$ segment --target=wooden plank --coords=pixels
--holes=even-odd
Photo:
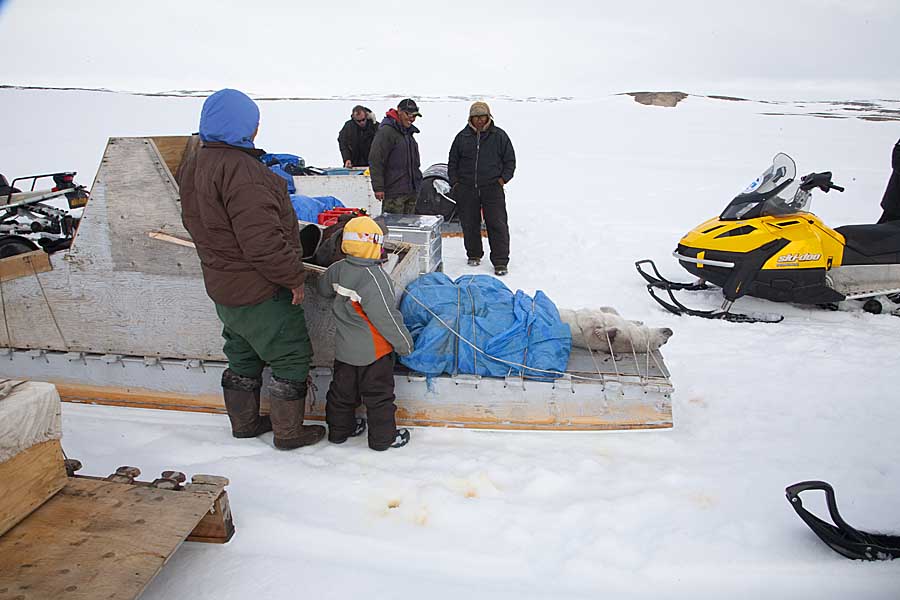
[[[16,525],[65,486],[67,480],[62,449],[58,440],[51,440],[33,446],[0,464],[0,536]]]
[[[1,259],[0,260],[0,282],[3,282],[23,277],[30,277],[36,274],[51,271],[52,269],[48,254],[42,250],[33,251]]]
[[[191,248],[196,248],[195,244],[190,240],[177,237],[161,231],[151,231],[147,234],[150,238],[158,240],[183,246]]]
[[[171,175],[176,174],[180,165],[188,143],[192,136],[154,136],[149,139],[151,139],[160,155],[164,161]]]
[[[671,404],[659,405],[652,398],[623,401],[621,406],[608,405],[602,397],[585,399],[567,392],[555,394],[536,389],[533,398],[516,401],[487,394],[475,401],[467,394],[449,397],[427,397],[419,390],[408,390],[402,382],[404,377],[398,376],[396,417],[398,426],[430,426],[475,429],[516,430],[592,431],[672,428]],[[56,383],[62,401],[105,405],[217,413],[225,413],[222,397],[218,395],[191,395],[119,388]],[[318,381],[319,391],[315,402],[307,401],[306,420],[324,422],[326,381]],[[261,413],[267,413],[267,398],[263,395]]]
[[[139,388],[132,388],[74,384],[62,382],[54,382],[62,400],[67,402],[130,407],[213,413],[225,413],[224,401],[221,394],[208,394],[196,395],[161,392]]]
[[[0,599],[32,600],[50,598],[64,598],[68,600],[121,599],[136,599],[188,535],[207,513],[217,497],[216,493],[163,490],[148,486],[74,477],[68,479],[66,486],[40,508],[0,538]]]

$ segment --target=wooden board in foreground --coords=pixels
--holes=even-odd
[[[49,255],[43,250],[35,250],[35,251],[19,254],[6,258],[0,259],[0,283],[18,278],[34,276],[38,273],[48,272],[52,270]]]
[[[62,449],[58,440],[51,440],[33,446],[0,464],[0,536],[10,529],[39,507],[66,485],[67,480]]]
[[[172,554],[210,511],[221,491],[172,491],[154,487],[72,476],[64,488],[36,511],[0,538],[0,600],[28,600],[63,598],[68,600],[131,599],[138,597]]]

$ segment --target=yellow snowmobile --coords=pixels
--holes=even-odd
[[[670,312],[740,322],[778,322],[784,317],[777,315],[750,315],[731,312],[732,302],[745,295],[781,302],[836,306],[837,302],[850,299],[873,299],[863,307],[871,312],[880,312],[882,305],[877,297],[900,293],[900,222],[843,226],[832,229],[807,210],[813,189],[844,191],[832,182],[831,172],[813,173],[796,180],[796,164],[787,154],[779,153],[773,158],[773,164],[732,200],[720,215],[699,225],[681,239],[673,255],[686,270],[700,279],[694,283],[677,283],[662,277],[651,259],[635,262],[637,270],[648,283],[648,290],[654,299]],[[705,311],[688,308],[675,297],[674,291],[709,289],[709,283],[722,288],[724,300],[721,309]],[[656,290],[666,291],[667,298],[661,298]]]

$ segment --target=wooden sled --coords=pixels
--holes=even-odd
[[[133,479],[140,472],[132,467],[122,467],[106,478],[66,474],[59,442],[54,440],[33,447],[0,466],[0,470],[13,470],[18,481],[33,479],[42,480],[35,489],[46,489],[48,477],[63,487],[0,537],[0,600],[63,598],[74,600],[105,598],[136,599],[184,541],[226,543],[235,533],[223,477],[195,475],[190,484],[182,485],[183,475],[170,472],[152,482],[140,482]]]
[[[222,326],[204,289],[199,260],[181,220],[179,189],[173,176],[189,148],[189,137],[110,138],[77,234],[70,249],[50,255],[51,270],[23,269],[17,278],[0,282],[0,376],[33,378],[58,384],[63,400],[219,412],[224,410],[219,380],[226,360],[222,350]],[[399,424],[502,429],[598,430],[672,427],[672,387],[661,352],[638,349],[614,357],[573,349],[566,372],[554,380],[525,380],[512,371],[505,379],[444,375],[432,378],[398,369],[395,375]],[[319,400],[310,402],[308,416],[321,418],[334,358],[334,321],[330,300],[319,297],[314,288],[320,267],[311,266],[303,305],[314,352],[312,373]],[[419,274],[418,246],[397,249],[399,258],[390,275],[399,295]]]

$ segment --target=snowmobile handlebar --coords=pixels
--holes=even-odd
[[[820,173],[811,173],[801,178],[800,189],[807,191],[817,187],[826,193],[833,189],[841,192],[845,191],[843,187],[833,184],[831,180],[832,176],[832,172],[822,172]]]

